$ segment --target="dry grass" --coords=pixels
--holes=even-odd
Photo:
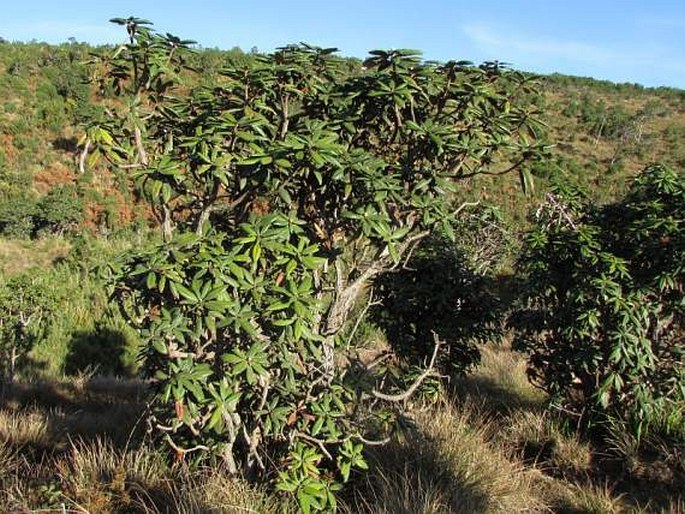
[[[175,491],[173,496],[179,508],[178,512],[197,514],[209,512],[216,513],[244,514],[248,513],[261,514],[286,514],[298,512],[295,505],[275,496],[271,496],[263,490],[249,484],[245,480],[228,476],[223,469],[208,469],[189,477],[182,481]]]
[[[606,483],[599,485],[588,483],[582,484],[557,480],[546,475],[540,474],[537,480],[537,490],[547,498],[551,512],[571,513],[606,514],[633,513],[641,512],[636,506],[629,503],[624,495],[616,492]]]
[[[534,490],[533,476],[519,463],[509,459],[491,443],[496,426],[484,420],[478,409],[469,404],[458,407],[447,405],[419,410],[415,415],[415,428],[407,433],[401,440],[373,454],[373,471],[348,505],[348,511],[390,513],[398,512],[417,513],[452,512],[539,512],[547,510],[544,501]]]
[[[185,513],[190,514],[213,513],[282,513],[295,512],[293,506],[269,495],[241,479],[229,476],[222,468],[204,469],[192,472],[182,468],[172,468],[159,451],[145,445],[132,450],[118,448],[107,441],[97,439],[93,441],[74,443],[69,452],[56,463],[60,478],[60,501],[78,511],[88,513],[113,513],[124,512],[147,513]]]
[[[0,476],[7,476],[16,471],[18,467],[18,451],[9,443],[4,441],[0,443]]]
[[[65,499],[87,512],[114,512],[131,511],[137,506],[144,505],[147,500],[152,497],[152,492],[161,489],[168,474],[164,461],[160,454],[141,447],[134,452],[117,449],[108,441],[97,439],[90,442],[80,441],[72,444],[71,450],[57,464],[60,474],[60,481],[63,486]]]
[[[0,410],[0,443],[16,449],[29,447],[32,448],[49,448],[53,442],[50,436],[49,414],[36,409],[31,410],[16,412]]]
[[[339,500],[342,513],[418,513],[622,512],[684,512],[679,495],[656,498],[657,492],[640,496],[597,468],[595,449],[543,410],[544,396],[526,382],[524,361],[505,346],[484,346],[481,366],[471,375],[453,384],[453,398],[431,405],[414,405],[405,428],[388,446],[369,448],[370,473],[358,476]],[[17,512],[64,508],[68,512],[112,513],[119,512],[148,513],[296,513],[295,505],[218,468],[194,470],[171,465],[160,452],[151,447],[136,422],[144,408],[146,383],[83,375],[66,382],[42,382],[38,384],[17,384],[6,398],[0,413],[0,511]]]
[[[541,410],[544,406],[545,394],[530,384],[526,374],[526,361],[524,356],[511,350],[510,341],[506,341],[501,344],[490,343],[480,346],[481,358],[479,366],[471,373],[455,381],[452,388],[454,395],[460,399],[465,399],[482,406],[486,411],[504,414],[512,410],[520,409],[533,410]]]
[[[685,514],[685,500],[680,499],[678,500],[674,500],[670,501],[668,505],[659,511],[662,514]]]
[[[575,433],[566,433],[548,413],[521,411],[510,417],[508,425],[498,434],[498,439],[503,448],[510,451],[513,456],[546,472],[570,479],[585,479],[591,471],[592,451],[589,444],[581,441]]]
[[[4,239],[0,237],[0,273],[7,277],[13,276],[32,268],[47,268],[68,255],[71,250],[71,245],[67,240],[60,238],[49,238],[30,241]]]
[[[112,379],[88,379],[78,377],[74,380],[59,382],[55,381],[32,384],[18,383],[7,393],[0,411],[0,442],[4,441],[15,447],[24,446],[64,451],[72,440],[78,438],[93,439],[99,437],[105,437],[118,444],[125,445],[134,430],[142,428],[140,421],[145,409],[145,386],[143,382]]]
[[[35,384],[17,384],[8,393],[0,410],[0,512],[29,512],[37,510],[49,510],[85,513],[196,513],[295,512],[294,508],[280,498],[272,497],[242,480],[228,475],[221,469],[205,469],[191,473],[184,467],[172,467],[162,453],[149,446],[138,422],[143,411],[146,386],[144,382],[104,378],[94,378],[84,375],[65,382],[43,382]]]

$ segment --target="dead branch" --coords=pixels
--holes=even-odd
[[[433,332],[435,346],[433,352],[430,362],[427,368],[414,382],[407,390],[402,393],[396,394],[386,394],[374,389],[373,389],[372,393],[375,398],[386,401],[397,402],[403,401],[410,397],[420,386],[426,378],[434,373],[434,367],[439,349],[442,343],[437,334]]]
[[[211,449],[204,445],[197,445],[194,447],[187,449],[181,447],[174,443],[170,436],[167,435],[166,439],[170,446],[178,453],[183,455],[197,451],[201,450],[204,451],[208,451]]]
[[[325,446],[326,441],[322,440],[301,432],[297,430],[294,434],[295,437],[298,437],[315,444],[319,447],[322,452],[329,460],[333,460],[332,456]]]
[[[551,193],[547,194],[547,204],[540,207],[536,213],[536,218],[541,219],[543,210],[546,206],[551,208],[552,212],[561,216],[556,220],[558,224],[561,218],[563,218],[573,230],[577,230],[577,226],[571,216],[567,211],[567,207],[560,202],[557,196]]]

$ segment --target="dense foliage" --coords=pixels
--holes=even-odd
[[[437,368],[448,376],[469,369],[478,363],[479,357],[477,343],[500,341],[503,334],[501,305],[496,295],[489,276],[484,273],[488,264],[486,255],[488,242],[501,252],[499,256],[506,255],[502,244],[497,244],[497,234],[488,233],[489,226],[479,221],[467,232],[459,233],[460,239],[458,245],[443,236],[432,236],[414,253],[405,268],[386,274],[376,280],[374,292],[375,300],[371,314],[372,320],[383,329],[391,346],[398,355],[408,357],[409,362],[420,362],[432,354],[432,334],[436,334],[444,343],[444,350],[437,360]],[[461,241],[476,232],[476,227],[491,238],[473,255],[467,255],[468,241]],[[476,258],[485,269],[480,272],[469,264]]]
[[[519,347],[531,353],[530,376],[564,408],[576,412],[588,421],[617,417],[630,423],[639,435],[658,413],[682,409],[685,398],[685,375],[683,345],[685,254],[685,175],[667,168],[654,166],[643,171],[634,181],[626,197],[616,203],[600,207],[593,206],[580,192],[556,190],[536,213],[536,228],[528,235],[521,263],[525,276],[525,308],[514,318],[520,331]]]
[[[295,45],[224,70],[217,85],[181,92],[175,81],[186,62],[185,41],[153,32],[142,19],[116,19],[129,30],[130,41],[100,58],[96,68],[103,92],[109,88],[126,98],[125,108],[89,128],[89,143],[114,163],[131,171],[138,189],[157,213],[167,241],[112,268],[117,294],[148,342],[145,366],[158,385],[153,424],[181,458],[194,451],[207,450],[222,457],[229,470],[262,475],[278,471],[277,487],[296,496],[303,510],[334,505],[334,491],[350,477],[351,469],[367,467],[361,453],[366,437],[383,436],[397,411],[393,404],[403,401],[430,372],[442,341],[436,336],[430,366],[405,393],[380,392],[382,379],[370,363],[353,358],[342,336],[353,308],[373,279],[402,265],[417,244],[438,228],[453,238],[459,180],[481,174],[502,174],[516,170],[529,183],[524,163],[536,155],[536,119],[516,101],[536,86],[533,79],[493,63],[477,67],[468,63],[424,64],[413,50],[374,51],[360,74],[350,75],[331,49]]]

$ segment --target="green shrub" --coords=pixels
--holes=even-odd
[[[475,343],[501,339],[501,312],[496,298],[490,291],[488,278],[469,267],[469,261],[463,250],[443,236],[431,239],[411,257],[405,268],[383,276],[376,282],[374,291],[379,304],[373,311],[373,320],[387,332],[388,340],[397,354],[414,363],[421,362],[430,357],[433,349],[433,333],[446,342],[446,351],[438,360],[441,371],[447,374],[462,373],[478,362],[479,353]]]
[[[102,375],[110,375],[122,377],[133,377],[138,368],[136,361],[136,350],[139,349],[132,340],[130,328],[116,323],[116,319],[104,317],[96,321],[93,327],[72,331],[66,356],[63,365],[64,372],[69,375],[73,375],[83,372],[96,372]]]
[[[143,19],[114,19],[128,29],[129,42],[100,62],[101,81],[127,97],[127,107],[109,120],[94,120],[86,139],[113,164],[129,163],[139,193],[151,203],[166,240],[110,267],[113,292],[146,342],[145,369],[157,380],[152,424],[181,460],[203,450],[223,461],[229,472],[274,479],[278,489],[296,498],[304,511],[335,507],[335,493],[355,470],[367,468],[362,453],[365,437],[383,436],[401,410],[397,406],[415,390],[383,392],[384,374],[349,354],[342,338],[356,304],[374,278],[398,269],[420,242],[437,229],[448,231],[460,211],[451,203],[460,181],[489,170],[494,175],[516,170],[528,186],[531,178],[521,164],[537,154],[540,146],[529,139],[539,125],[522,97],[535,89],[534,79],[489,62],[478,68],[467,63],[427,64],[412,50],[372,51],[364,72],[353,76],[331,49],[292,45],[224,70],[224,86],[198,89],[179,96],[175,80],[184,66],[187,42],[154,33]],[[434,370],[430,364],[416,385]],[[438,338],[433,355],[442,347]]]
[[[16,371],[18,376],[25,379],[54,379],[67,374],[74,374],[86,371],[112,375],[131,376],[138,368],[136,357],[140,347],[138,335],[124,320],[118,310],[109,308],[104,284],[92,273],[92,266],[105,263],[120,251],[106,244],[95,244],[91,244],[88,252],[74,251],[70,255],[61,256],[50,266],[26,270],[21,276],[32,281],[35,290],[49,299],[49,308],[41,308],[40,327],[36,326],[22,358],[16,359]],[[14,299],[10,296],[7,301],[10,308]],[[14,279],[6,284],[11,290]]]
[[[83,219],[83,201],[76,186],[72,185],[59,185],[52,188],[45,197],[41,198],[38,206],[39,212],[37,222],[37,226],[39,230],[47,231],[53,233],[62,234],[69,231],[73,231]]]
[[[602,207],[592,206],[579,191],[555,191],[537,212],[535,229],[528,235],[520,263],[525,282],[524,307],[511,320],[518,329],[516,347],[530,353],[529,373],[534,382],[550,393],[555,402],[591,421],[613,416],[626,420],[638,435],[648,427],[655,413],[667,405],[685,401],[685,376],[683,344],[685,255],[685,175],[660,166],[653,166],[643,171],[634,181],[627,195],[619,202]]]
[[[83,201],[74,185],[59,185],[54,187],[42,198],[29,194],[10,178],[8,182],[1,184],[7,193],[0,198],[0,234],[6,237],[17,238],[30,238],[38,234],[62,234],[73,231],[83,218]]]
[[[29,238],[34,235],[36,228],[36,218],[40,211],[38,199],[34,196],[27,193],[20,193],[12,190],[9,194],[0,197],[0,234],[6,237],[15,238]]]

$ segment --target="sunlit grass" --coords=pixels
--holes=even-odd
[[[65,258],[71,250],[71,244],[67,239],[59,237],[52,237],[39,240],[24,240],[0,238],[0,275],[7,278],[33,268],[44,269]]]
[[[466,399],[480,405],[487,411],[503,413],[517,409],[540,410],[544,408],[546,397],[544,393],[529,382],[526,373],[527,362],[524,356],[512,351],[508,339],[500,344],[490,343],[479,346],[481,360],[478,366],[470,373],[455,380],[452,386],[453,393],[457,398]]]
[[[592,445],[543,409],[545,397],[525,380],[525,362],[505,346],[485,345],[481,364],[471,376],[457,381],[443,399],[429,405],[414,401],[406,427],[386,446],[368,448],[369,473],[356,476],[339,501],[341,513],[399,513],[634,512],[682,512],[682,496],[653,497],[647,489],[638,498],[596,467],[597,456]],[[228,474],[222,467],[193,470],[175,464],[146,438],[144,418],[147,386],[144,382],[83,374],[67,380],[17,384],[6,396],[0,412],[0,502],[18,512],[45,509],[70,512],[199,513],[297,513],[297,507],[279,495]]]
[[[446,404],[420,409],[414,413],[415,426],[389,447],[372,453],[373,470],[357,493],[350,511],[357,509],[369,512],[415,512],[419,513],[442,512],[541,512],[545,510],[545,503],[533,489],[533,476],[528,473],[522,464],[509,459],[491,442],[496,425],[484,418],[479,409],[469,404],[458,406]]]

